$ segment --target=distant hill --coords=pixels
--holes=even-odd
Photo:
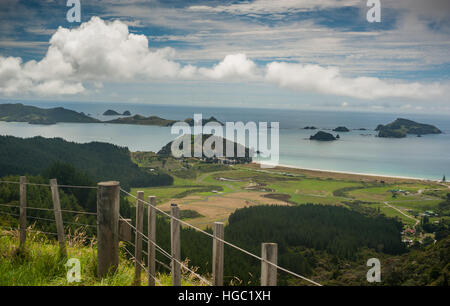
[[[130,153],[127,148],[105,143],[95,142],[84,144],[69,142],[59,138],[54,138],[50,139],[41,137],[37,137],[24,139],[10,136],[0,136],[0,176],[11,175],[40,174],[51,166],[56,162],[70,163],[76,168],[81,170],[88,174],[92,180],[97,181],[117,180],[121,182],[121,186],[125,188],[131,187],[144,187],[151,186],[168,185],[172,184],[173,180],[169,175],[162,173],[155,172],[149,173],[139,167],[131,161]]]
[[[434,134],[440,134],[443,132],[433,125],[425,124],[418,123],[408,119],[398,118],[393,122],[389,124],[385,125],[379,125],[375,130],[379,132],[377,137],[392,138],[403,138],[407,136],[407,134],[419,135]]]
[[[17,104],[0,104],[0,121],[15,122],[27,122],[31,124],[43,124],[48,125],[55,124],[59,122],[78,123],[97,123],[101,121],[90,117],[83,113],[79,113],[75,111],[66,109],[61,107],[47,109],[31,106],[27,106],[19,103]]]

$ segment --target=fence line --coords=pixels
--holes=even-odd
[[[127,221],[124,221],[135,231],[136,235],[139,235],[143,237],[147,243],[149,243],[153,244],[156,248],[156,250],[169,259],[174,260],[185,269],[191,273],[196,277],[202,281],[209,285],[212,285],[210,281],[207,280],[184,264],[184,263],[176,259],[170,254],[157,244],[152,241],[143,233],[136,229],[137,228]],[[172,268],[162,263],[163,265],[169,269],[173,269]],[[148,252],[143,251],[142,252],[148,256]],[[137,246],[131,243],[129,243],[135,247]],[[121,220],[127,220],[125,219],[121,218],[123,219]]]
[[[50,184],[30,183],[26,181],[26,177],[21,176],[19,182],[1,180],[0,183],[9,184],[14,184],[19,185],[20,197],[19,199],[20,205],[0,204],[0,208],[3,207],[13,209],[15,208],[20,210],[18,214],[8,212],[1,210],[0,213],[3,214],[18,217],[20,222],[20,242],[19,249],[23,249],[25,245],[26,235],[26,231],[31,231],[49,235],[57,236],[60,247],[60,251],[62,255],[67,256],[65,236],[77,237],[72,235],[66,235],[64,232],[64,224],[97,228],[94,225],[77,222],[63,221],[62,212],[67,213],[91,215],[97,215],[94,213],[71,210],[64,210],[60,208],[59,193],[59,187],[88,188],[93,188],[89,186],[58,185],[56,179],[50,180]],[[26,186],[28,185],[35,186],[50,187],[53,203],[53,209],[41,207],[27,207],[27,193]],[[50,222],[56,222],[57,233],[35,230],[27,227],[27,219]],[[27,214],[27,210],[44,211],[53,211],[55,218],[51,219],[43,217],[33,216]]]
[[[177,221],[191,228],[223,243],[233,248],[259,260],[260,261],[272,266],[277,269],[296,277],[309,282],[317,286],[322,286],[322,285],[308,278],[291,271],[276,264],[264,258],[254,254],[225,240],[215,236],[193,225],[171,215],[156,206],[152,206],[161,213],[168,217]],[[121,188],[120,190],[127,195],[137,199],[137,197]],[[143,200],[141,201],[147,205],[147,206],[151,206],[151,204]]]
[[[143,270],[147,272],[147,275],[151,275],[148,272],[147,268],[141,263],[138,261],[136,259],[130,251],[125,248],[123,249],[131,256],[130,258],[140,265]],[[162,286],[161,282],[155,277],[152,276],[155,281],[161,286]]]
[[[97,213],[81,211],[67,210],[62,209],[59,211],[66,213],[82,214],[89,215],[97,215]],[[31,207],[27,207],[27,210],[33,210],[50,211],[54,211],[54,209],[49,208]],[[20,208],[20,206],[18,205],[12,205],[4,204],[0,204],[0,206],[14,208]]]
[[[212,249],[219,247],[223,244],[227,245],[241,252],[258,260],[262,263],[262,278],[261,283],[272,285],[276,284],[276,274],[274,279],[272,274],[279,270],[318,286],[322,285],[310,279],[280,266],[276,263],[276,254],[272,254],[264,253],[264,247],[262,256],[256,255],[238,246],[223,239],[223,234],[219,233],[212,234],[180,219],[179,215],[173,212],[177,210],[176,204],[171,214],[168,213],[143,199],[143,195],[139,198],[121,188],[118,182],[112,182],[100,183],[96,186],[57,185],[56,180],[52,180],[50,184],[32,183],[26,182],[25,177],[21,177],[20,182],[12,181],[0,181],[0,183],[15,184],[20,185],[21,196],[20,200],[21,206],[2,204],[0,206],[13,208],[20,208],[20,214],[17,214],[0,211],[1,213],[13,216],[19,217],[21,221],[21,245],[23,245],[26,237],[22,237],[26,226],[25,219],[30,218],[38,220],[55,222],[57,223],[58,233],[47,233],[58,236],[61,251],[65,249],[64,231],[61,215],[62,212],[67,213],[91,215],[97,215],[97,226],[87,224],[71,222],[63,222],[67,224],[91,227],[104,230],[98,223],[99,211],[108,213],[106,222],[113,226],[117,230],[116,234],[110,233],[98,240],[100,245],[100,240],[104,241],[108,241],[109,237],[115,237],[107,247],[100,251],[100,246],[98,252],[99,262],[102,256],[102,266],[110,268],[118,264],[114,254],[109,255],[105,253],[108,250],[116,252],[118,240],[114,241],[114,239],[118,239],[118,228],[119,220],[123,221],[135,231],[137,244],[139,245],[139,239],[144,238],[148,245],[154,246],[156,250],[172,261],[172,274],[176,271],[175,267],[179,266],[187,270],[200,280],[209,285],[213,285],[207,280],[184,264],[178,257],[179,251],[179,238],[177,242],[177,227],[181,224],[193,229],[213,239],[214,244]],[[125,219],[118,215],[114,218],[113,212],[99,210],[99,204],[105,201],[119,205],[120,192],[136,199],[139,207],[140,203],[147,205],[149,209],[153,209],[170,218],[172,226],[172,254],[170,254],[162,248],[154,241],[147,236]],[[97,213],[69,210],[64,210],[59,207],[59,199],[58,188],[74,188],[97,189]],[[26,215],[26,209],[34,210],[51,211],[53,210],[48,208],[26,207],[26,192],[25,185],[51,187],[54,205],[55,219],[50,219]],[[147,272],[148,276],[159,282],[140,261],[135,259],[142,253],[146,254],[147,256],[151,255],[144,251],[141,246],[140,250],[134,245],[136,253],[134,257],[126,248],[126,250],[138,264],[134,266],[137,272],[142,268]],[[213,260],[214,270],[218,269],[219,273],[223,268],[223,255],[219,254],[217,259]],[[215,285],[220,284],[220,277],[213,275]],[[110,187],[118,188],[117,193],[111,193]],[[159,263],[169,269],[169,267],[160,261]],[[102,198],[102,191],[108,196]],[[142,213],[138,217],[144,217]],[[99,273],[100,276],[106,273]],[[97,233],[98,236],[103,233]],[[272,249],[276,250],[276,246]],[[174,282],[178,280],[173,279]]]
[[[94,225],[76,222],[64,221],[64,224],[75,225],[85,226],[90,227],[96,228],[96,226]],[[27,215],[26,218],[34,219],[44,221],[52,222],[56,222],[55,219],[51,219],[40,217],[35,216],[31,216]],[[47,211],[54,211],[53,209],[35,208],[27,207],[27,210],[30,209],[42,210]],[[16,205],[12,205],[0,204],[0,206],[8,207],[13,208],[20,208],[20,207]],[[70,212],[72,211],[61,210],[61,212]],[[21,216],[9,213],[8,214],[17,216]],[[1,211],[0,212],[1,213],[5,213],[7,212]]]

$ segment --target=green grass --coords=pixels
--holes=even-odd
[[[95,243],[89,246],[85,246],[85,238],[81,235],[67,240],[67,247],[68,257],[64,258],[59,255],[59,247],[57,241],[47,238],[43,233],[29,232],[27,236],[26,247],[23,252],[18,252],[18,230],[0,229],[0,286],[129,286],[133,284],[134,274],[134,263],[126,258],[123,246],[121,247],[118,270],[114,274],[103,279],[97,278],[97,259]],[[80,259],[81,269],[81,282],[68,283],[66,276],[67,272],[66,263],[68,258],[75,258]],[[171,286],[171,275],[157,273],[157,277],[163,286]],[[198,285],[200,283],[184,272],[183,276],[182,285]],[[140,284],[146,285],[148,280],[146,275],[143,271]]]
[[[448,190],[443,186],[434,183],[394,181],[383,184],[376,180],[361,180],[356,177],[339,178],[313,177],[291,173],[287,170],[282,172],[250,168],[242,165],[236,165],[232,167],[220,165],[203,164],[196,161],[188,171],[195,171],[196,175],[192,177],[179,177],[175,176],[174,185],[169,187],[139,188],[145,192],[145,197],[152,195],[156,196],[158,203],[167,202],[170,198],[176,201],[190,195],[201,197],[219,196],[226,196],[233,193],[246,191],[250,193],[255,191],[285,195],[285,200],[292,204],[304,204],[308,203],[330,205],[342,205],[349,206],[345,203],[356,201],[365,202],[364,206],[378,208],[386,215],[390,217],[398,217],[407,225],[415,222],[404,216],[394,209],[387,207],[383,202],[388,202],[410,215],[406,210],[411,209],[418,214],[428,210],[435,210]],[[397,193],[396,197],[392,196],[391,190],[406,190],[410,194]],[[137,189],[132,189],[132,193],[136,194]]]

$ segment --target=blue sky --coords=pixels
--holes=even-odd
[[[366,18],[368,9],[366,0],[295,0],[211,1],[101,0],[81,1],[81,23],[69,23],[66,19],[66,0],[5,0],[0,3],[0,100],[66,100],[194,105],[321,109],[342,109],[372,111],[437,112],[450,114],[448,92],[450,81],[450,2],[446,0],[381,0],[381,23],[369,23]]]

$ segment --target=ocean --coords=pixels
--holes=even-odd
[[[280,164],[299,168],[394,176],[398,176],[437,180],[446,174],[450,177],[450,115],[410,114],[398,114],[363,112],[323,111],[274,109],[228,108],[160,105],[89,103],[59,102],[33,102],[23,103],[46,108],[59,106],[85,113],[102,120],[110,120],[116,117],[105,117],[101,114],[109,108],[121,113],[128,109],[132,114],[153,115],[168,119],[183,120],[196,114],[202,114],[204,119],[214,115],[219,121],[268,122],[280,122]],[[0,122],[0,134],[21,137],[41,136],[46,137],[60,137],[67,140],[82,143],[95,141],[106,142],[127,147],[132,151],[157,151],[164,145],[175,138],[168,127],[107,124],[83,124],[61,123],[50,126]],[[439,135],[425,135],[420,138],[412,135],[402,139],[377,138],[374,130],[378,124],[388,124],[398,117],[406,118],[423,123],[433,124],[444,132]],[[309,136],[318,131],[304,130],[304,126],[314,126],[321,130],[328,131],[339,126],[345,126],[352,131],[345,133],[331,132],[341,137],[338,141],[330,142],[309,141]]]

